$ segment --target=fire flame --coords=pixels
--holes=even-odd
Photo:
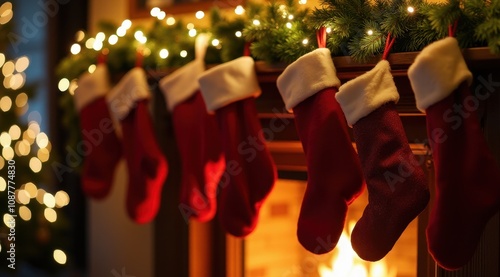
[[[339,240],[330,262],[328,265],[320,264],[318,268],[321,277],[340,277],[338,276],[347,277],[396,277],[397,272],[395,268],[388,269],[385,259],[375,262],[370,263],[363,260],[359,257],[351,247],[350,238],[350,234],[355,224],[354,220],[349,222],[349,232],[344,230]]]

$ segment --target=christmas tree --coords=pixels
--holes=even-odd
[[[69,248],[66,244],[67,240],[68,221],[65,219],[63,207],[69,204],[69,197],[67,193],[57,188],[57,183],[53,181],[50,164],[52,147],[48,136],[40,127],[41,117],[39,112],[30,109],[30,99],[36,93],[36,86],[29,83],[29,78],[26,73],[31,59],[27,56],[12,57],[13,50],[9,48],[15,39],[13,28],[16,17],[15,6],[10,2],[4,2],[0,7],[0,167],[0,214],[3,223],[0,223],[0,276],[32,276],[33,267],[41,271],[35,276],[51,275],[65,268],[68,259],[65,252]]]

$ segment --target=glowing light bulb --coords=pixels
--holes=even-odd
[[[68,79],[67,78],[63,78],[59,81],[58,85],[58,89],[62,92],[66,91],[69,87],[70,83]]]
[[[308,43],[308,39],[306,38],[302,40],[302,44],[305,45],[309,44]]]
[[[196,29],[190,29],[188,33],[190,37],[195,37],[197,33]]]
[[[160,8],[156,7],[152,8],[150,12],[151,16],[156,17],[157,17],[157,16],[160,12]]]
[[[294,16],[290,14],[288,17],[289,20],[293,20],[294,18]]]
[[[213,39],[211,43],[213,46],[218,46],[220,43],[221,42],[217,39]]]
[[[168,17],[166,21],[166,24],[170,26],[175,24],[176,21],[175,18],[171,17]]]
[[[161,11],[157,16],[158,19],[161,20],[165,19],[166,15],[167,14],[163,11]]]
[[[371,36],[372,34],[373,36],[373,29],[372,31],[371,29],[367,31],[367,34]]]
[[[180,53],[180,56],[183,58],[187,57],[187,51],[186,50],[182,50]]]
[[[103,32],[98,32],[95,38],[95,39],[99,41],[104,41],[106,36],[105,35]]]
[[[253,23],[253,25],[259,26],[260,25],[260,21],[258,19],[254,19],[252,23]]]
[[[299,0],[299,4],[304,5],[307,3],[307,0]]]
[[[165,59],[168,57],[169,53],[170,52],[166,49],[161,49],[159,53],[160,58]]]
[[[89,64],[88,71],[91,75],[96,69],[96,65],[95,64],[91,64],[90,66]]]
[[[331,33],[332,29],[329,27],[326,28],[326,33]]]
[[[132,25],[132,24],[131,20],[127,19],[126,19],[122,22],[121,27],[122,27],[126,30],[130,28]]]
[[[189,30],[194,28],[194,24],[192,23],[188,23],[187,25],[187,29],[189,29]]]
[[[81,47],[78,43],[74,43],[71,47],[70,52],[74,55],[78,55],[76,54],[80,53],[81,49]]]
[[[195,15],[196,18],[198,19],[202,19],[205,15],[203,11],[197,11]]]
[[[121,37],[125,36],[126,32],[127,29],[124,27],[122,26],[118,28],[116,32],[117,36]]]
[[[240,5],[238,5],[235,9],[234,11],[236,13],[234,14],[241,15],[245,12],[245,9]]]
[[[108,43],[111,45],[115,45],[118,41],[118,36],[113,34],[114,35],[111,35],[108,39]]]
[[[241,37],[242,36],[242,32],[240,31],[236,31],[235,34],[236,37]]]
[[[410,6],[407,8],[407,11],[410,13],[414,13],[415,10],[414,7]]]
[[[286,25],[287,28],[291,29],[292,28],[292,24],[289,22],[287,22]]]

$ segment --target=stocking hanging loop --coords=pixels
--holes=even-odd
[[[318,46],[318,48],[326,48],[326,28],[323,26],[317,30],[316,34]]]

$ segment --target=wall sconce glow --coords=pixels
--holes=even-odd
[[[245,9],[240,5],[238,5],[235,9],[234,11],[236,13],[234,14],[241,15],[245,12]]]
[[[186,50],[182,50],[180,53],[180,56],[183,58],[187,57],[187,51]]]
[[[160,11],[160,12],[157,16],[158,19],[161,20],[165,19],[166,15],[167,14],[163,11]]]
[[[303,39],[302,43],[303,45],[307,45],[308,43],[308,39],[306,38],[304,39]]]
[[[67,78],[63,78],[59,81],[58,85],[58,89],[62,92],[66,91],[69,87],[70,83],[68,79]]]
[[[81,50],[81,46],[77,43],[75,43],[71,46],[70,51],[73,55],[75,55],[79,54]]]
[[[410,13],[414,13],[415,10],[414,7],[410,6],[407,8],[407,11]]]
[[[56,262],[63,265],[64,263],[65,265],[67,261],[67,257],[66,255],[62,250],[58,249],[55,249],[53,253],[53,257]]]
[[[197,33],[196,29],[192,28],[194,29],[189,30],[188,34],[189,34],[190,37],[195,37]]]
[[[242,36],[242,32],[240,31],[236,31],[235,34],[236,37],[241,37]]]
[[[373,29],[372,31],[371,29],[367,31],[367,34],[371,36],[372,34],[373,36]]]
[[[155,7],[151,9],[150,13],[152,17],[157,17],[160,12],[160,9],[157,7]]]
[[[213,46],[218,46],[220,43],[221,42],[217,39],[213,39],[211,43]]]
[[[169,53],[170,52],[166,49],[161,49],[159,53],[160,58],[165,59],[168,57]]]
[[[174,17],[168,17],[166,21],[166,24],[170,26],[175,24],[176,21]]]
[[[112,35],[108,38],[108,43],[111,45],[115,45],[118,41],[118,36],[114,34]]]
[[[258,19],[254,19],[252,23],[253,23],[253,25],[259,26],[260,25],[260,21]]]
[[[204,18],[205,15],[203,11],[197,11],[195,15],[195,16],[197,19],[201,19]]]

